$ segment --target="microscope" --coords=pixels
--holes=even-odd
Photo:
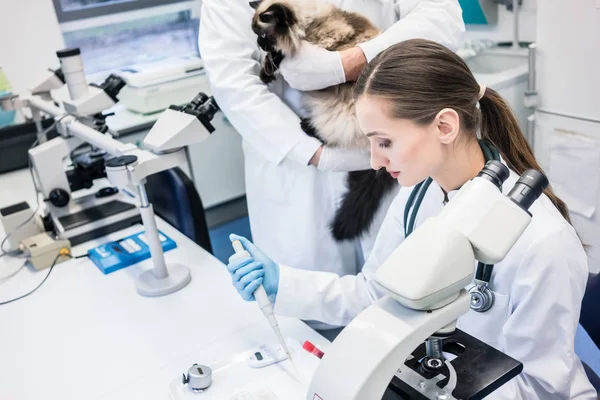
[[[102,84],[88,84],[84,72],[84,68],[80,48],[69,48],[55,52],[61,65],[57,70],[50,69],[42,81],[30,90],[32,95],[39,96],[46,100],[52,100],[50,91],[62,87],[66,82],[70,98],[63,101],[63,108],[70,113],[89,117],[84,122],[91,127],[104,133],[108,130],[104,119],[111,114],[103,114],[103,112],[119,102],[117,95],[126,84],[125,80],[114,74],[110,74]]]
[[[47,230],[53,230],[60,239],[68,239],[74,245],[114,232],[141,221],[145,228],[154,267],[137,278],[136,286],[139,293],[146,296],[163,295],[178,290],[189,282],[191,276],[188,267],[183,265],[166,265],[157,229],[152,206],[148,200],[144,185],[147,176],[187,163],[185,147],[204,140],[215,130],[210,121],[219,109],[213,98],[200,92],[190,103],[180,106],[172,106],[163,112],[143,141],[144,149],[115,140],[100,127],[89,123],[80,113],[90,114],[114,103],[122,82],[109,76],[103,85],[87,88],[78,48],[60,52],[62,74],[71,94],[71,100],[64,102],[64,109],[46,96],[35,95],[23,100],[21,104],[30,108],[34,116],[48,115],[54,118],[58,136],[30,149],[29,154],[41,193],[48,210]],[[92,193],[82,189],[90,189],[98,178],[107,178],[109,184]],[[40,89],[36,93],[45,93]]]
[[[476,177],[464,185],[438,216],[430,218],[401,243],[377,271],[374,279],[388,294],[359,314],[336,338],[321,361],[310,383],[307,400],[450,399],[481,399],[523,371],[522,364],[456,328],[457,319],[470,310],[471,304],[481,300],[476,294],[465,289],[473,281],[476,260],[490,266],[503,259],[530,223],[531,217],[528,209],[548,185],[547,177],[535,170],[526,170],[506,196],[498,189],[509,176],[509,170],[499,161],[489,161]],[[453,361],[446,359],[445,354],[453,354]]]
[[[39,144],[28,151],[31,163],[37,177],[38,188],[42,193],[49,212],[44,222],[45,228],[55,230],[61,238],[70,240],[73,245],[83,242],[139,222],[140,218],[135,206],[126,201],[125,195],[105,182],[102,186],[100,179],[106,178],[105,163],[108,154],[105,150],[71,135],[63,135],[50,140],[43,135],[39,135],[38,140]],[[102,134],[107,132],[104,110],[111,107],[118,101],[117,95],[125,83],[121,78],[111,74],[101,85],[88,85],[84,73],[83,65],[79,48],[61,50],[56,52],[61,65],[59,69],[49,71],[42,81],[31,89],[32,97],[28,102],[39,133],[41,129],[41,115],[46,114],[52,117],[60,117],[61,121],[78,121]],[[70,99],[63,101],[62,108],[52,99],[51,91],[62,87],[66,83]],[[91,194],[85,191],[93,188],[95,182],[100,184],[95,193]],[[43,101],[44,107],[31,106],[36,101]],[[69,114],[74,115],[67,120]]]

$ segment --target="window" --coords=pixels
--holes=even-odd
[[[107,15],[153,7],[185,1],[187,0],[53,0],[54,5],[59,22],[61,23]]]
[[[151,63],[177,56],[199,55],[197,42],[199,21],[195,14],[199,5],[194,1],[170,0],[53,0],[66,46],[80,48],[86,75],[117,70],[128,66]]]

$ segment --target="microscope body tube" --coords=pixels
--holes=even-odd
[[[79,49],[66,49],[56,52],[61,65],[61,69],[64,75],[65,81],[68,87],[71,100],[76,100],[88,94],[88,84],[85,77],[83,64]]]

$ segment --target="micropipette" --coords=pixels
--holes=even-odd
[[[269,322],[272,329],[276,335],[281,345],[293,366],[291,354],[281,333],[276,319],[273,312],[273,308],[271,303],[262,284],[261,284],[253,294],[263,313]],[[243,244],[238,240],[236,240],[231,243],[236,253],[228,260],[231,262],[240,259],[251,257],[247,250],[244,249]]]

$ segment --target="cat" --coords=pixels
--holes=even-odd
[[[303,40],[331,51],[341,51],[371,39],[380,34],[380,30],[361,14],[344,11],[332,5],[312,0],[260,0],[248,3],[255,11],[252,21],[252,31],[257,34],[257,45],[267,53],[261,65],[260,78],[266,85],[275,79],[275,74],[284,57],[294,55]],[[355,103],[353,95],[353,81],[320,90],[305,92],[303,105],[307,116],[301,120],[301,127],[309,135],[316,137],[328,146],[346,148],[369,148],[369,140],[360,129],[355,113]],[[398,182],[384,171],[365,170],[349,172],[347,180],[348,188],[330,224],[332,235],[338,241],[360,237],[369,229],[385,195],[391,191]]]

